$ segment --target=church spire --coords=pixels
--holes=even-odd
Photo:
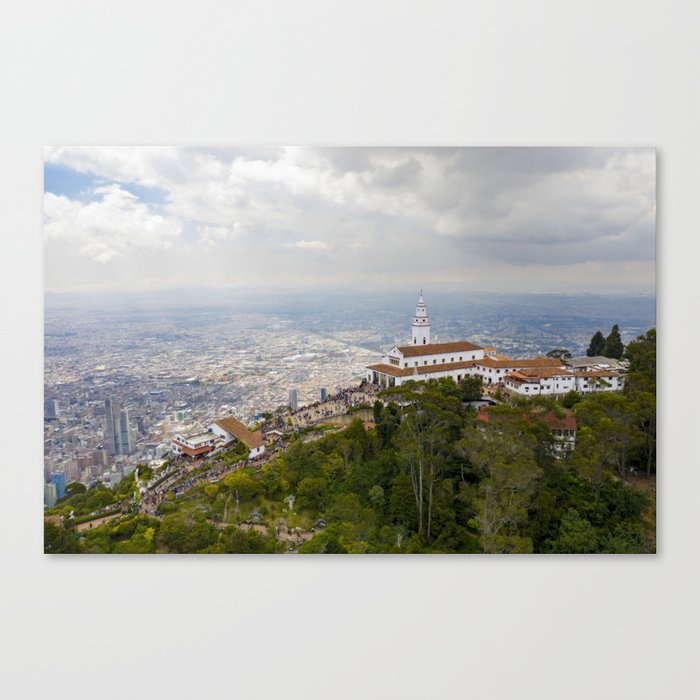
[[[412,345],[424,345],[430,343],[430,325],[422,289],[421,289],[412,325]]]

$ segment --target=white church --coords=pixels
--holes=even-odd
[[[561,395],[573,390],[584,393],[621,390],[624,386],[625,367],[618,361],[603,357],[562,359],[541,357],[526,359],[513,359],[497,353],[495,348],[479,346],[465,341],[461,342],[431,343],[430,323],[423,295],[421,290],[412,323],[411,344],[392,347],[383,357],[381,363],[366,366],[368,382],[383,388],[398,386],[407,381],[422,381],[447,377],[457,382],[469,376],[480,376],[484,385],[499,387],[507,392],[525,396],[544,395]]]

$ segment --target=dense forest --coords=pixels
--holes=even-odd
[[[82,532],[47,520],[45,527],[45,551],[103,553],[191,552],[214,553],[268,553],[292,550],[305,553],[638,553],[655,552],[656,394],[656,336],[654,328],[627,345],[623,356],[630,364],[624,392],[580,395],[572,392],[559,400],[547,397],[509,400],[489,408],[487,421],[469,403],[480,396],[480,380],[411,382],[384,392],[374,406],[372,423],[357,419],[347,428],[324,435],[322,431],[291,434],[286,450],[259,468],[242,468],[213,483],[202,483],[160,505],[157,518],[141,515],[136,506],[125,507],[134,488],[134,475],[124,479],[114,492],[101,486],[88,489],[73,483],[66,497],[49,511],[75,524],[99,508],[121,507],[113,520]],[[550,420],[571,411],[578,426],[574,450],[564,450]]]

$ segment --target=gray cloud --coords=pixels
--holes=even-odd
[[[46,194],[47,289],[118,288],[123,286],[170,287],[183,284],[194,265],[207,272],[198,278],[213,286],[280,286],[302,284],[324,286],[411,287],[423,281],[452,288],[550,289],[557,292],[587,284],[599,291],[605,286],[650,292],[654,291],[655,199],[655,155],[653,149],[563,148],[50,148],[46,160],[96,177],[92,202],[55,201],[55,196]],[[166,201],[158,205],[125,196],[105,198],[105,181],[117,193],[132,184],[160,188]]]

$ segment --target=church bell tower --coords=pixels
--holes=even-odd
[[[412,345],[425,345],[430,343],[430,325],[421,288],[421,291],[412,324]]]

